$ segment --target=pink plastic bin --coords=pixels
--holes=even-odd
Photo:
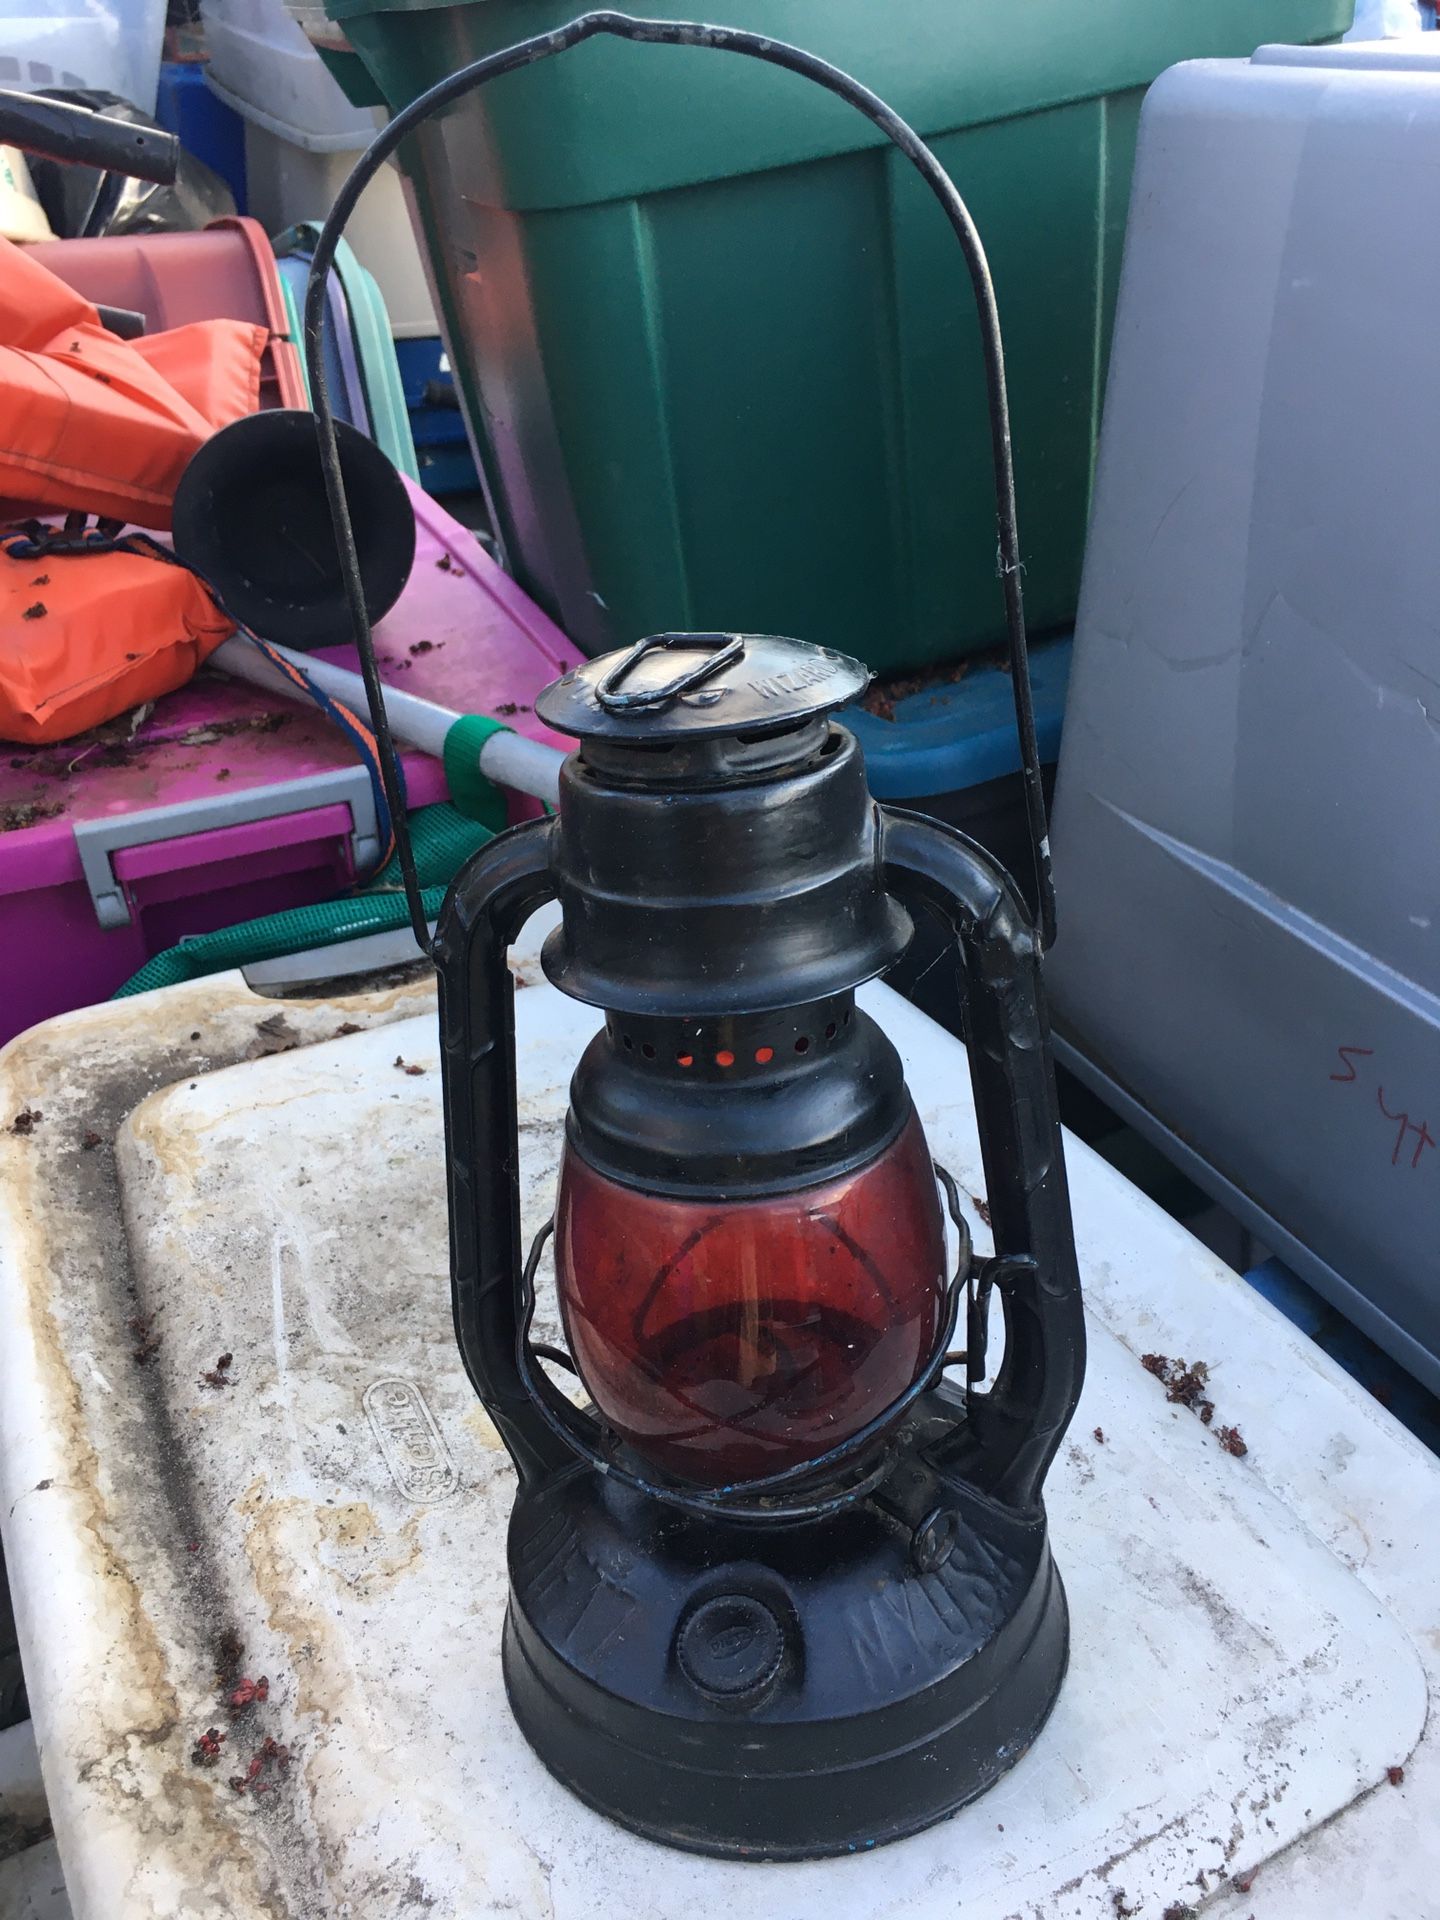
[[[263,228],[251,218],[227,217],[198,232],[110,236],[39,243],[28,249],[35,258],[90,302],[143,313],[150,334],[220,315],[268,327],[272,337],[261,364],[260,406],[302,408],[308,405],[298,348],[290,339],[283,291],[273,252]]]
[[[332,898],[356,878],[356,835],[364,835],[369,783],[342,737],[317,715],[204,669],[188,687],[159,701],[131,740],[114,743],[124,723],[55,747],[0,746],[0,1044],[38,1020],[107,997],[153,955],[181,939],[281,909]],[[386,681],[460,712],[496,713],[522,734],[565,748],[529,711],[536,692],[580,658],[576,649],[444,509],[407,481],[417,520],[416,562],[404,594],[375,634]],[[412,808],[447,797],[443,768],[434,758],[408,753],[404,762]],[[354,667],[353,650],[333,649],[319,656]],[[43,817],[15,826],[31,806]],[[516,818],[534,806],[516,801]]]

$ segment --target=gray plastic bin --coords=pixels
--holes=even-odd
[[[1067,1058],[1317,1287],[1434,1389],[1440,1387],[1440,531],[1440,251],[1434,243],[1440,159],[1440,53],[1414,41],[1386,47],[1264,50],[1252,60],[1184,64],[1159,80],[1144,108],[1053,824],[1061,929],[1049,973]]]

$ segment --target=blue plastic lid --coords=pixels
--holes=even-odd
[[[924,688],[897,701],[893,720],[878,717],[857,706],[847,707],[839,716],[859,740],[865,753],[869,786],[878,800],[902,802],[963,790],[1017,771],[1021,763],[1009,674],[989,657],[971,665],[961,678]],[[1051,765],[1058,757],[1072,646],[1071,635],[1033,645],[1030,656],[1037,734],[1042,761]]]

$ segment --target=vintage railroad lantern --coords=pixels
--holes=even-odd
[[[564,765],[559,816],[512,829],[481,851],[453,887],[438,933],[454,1303],[461,1353],[517,1469],[503,1663],[519,1725],[550,1769],[592,1805],[658,1840],[712,1853],[774,1860],[848,1851],[919,1829],[985,1790],[1024,1750],[1051,1709],[1067,1662],[1067,1614],[1041,1505],[1042,1480],[1076,1402],[1084,1361],[1081,1307],[1035,929],[1010,880],[958,832],[875,803],[855,738],[831,717],[869,678],[857,660],[788,638],[670,633],[581,666],[544,692],[536,711],[580,744]],[[932,1161],[894,1046],[854,997],[907,947],[913,911],[940,915],[954,935],[996,1254],[975,1260],[954,1180]],[[555,1217],[526,1257],[520,1239],[511,941],[532,909],[555,896],[563,914],[542,955],[549,980],[604,1015],[574,1074]],[[566,1353],[531,1343],[536,1267],[551,1227]],[[982,1390],[990,1299],[1002,1310],[1005,1348],[993,1384]],[[578,1374],[583,1409],[546,1369]]]

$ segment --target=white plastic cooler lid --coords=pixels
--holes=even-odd
[[[1342,1910],[1372,1920],[1433,1914],[1440,1877],[1440,1762],[1426,1725],[1429,1683],[1440,1663],[1440,1465],[1266,1303],[1082,1145],[1068,1148],[1092,1342],[1085,1397],[1048,1487],[1054,1548],[1072,1602],[1073,1664],[1054,1715],[1032,1749],[994,1791],[937,1829],[861,1858],[776,1868],[703,1861],[630,1837],[568,1796],[529,1753],[505,1706],[498,1658],[511,1471],[462,1373],[450,1326],[434,998],[418,986],[325,1001],[262,1002],[230,975],[68,1016],[22,1036],[0,1060],[0,1120],[39,1109],[28,1131],[0,1133],[0,1516],[50,1801],[75,1913],[84,1920],[189,1916],[572,1920],[1102,1920],[1189,1912],[1297,1920]],[[527,956],[518,1001],[526,1232],[551,1205],[568,1075],[596,1017],[548,988]],[[880,986],[864,996],[900,1046],[934,1150],[972,1196],[984,1191],[962,1047]],[[1150,1351],[1208,1363],[1215,1429],[1171,1403],[1139,1358]],[[229,1683],[266,1676],[269,1698],[230,1720],[216,1679],[226,1633],[245,1645]],[[191,1758],[207,1726],[226,1734],[218,1765]],[[1243,1459],[1216,1443],[1222,1423],[1244,1434]],[[259,1756],[262,1794],[232,1790]],[[290,1748],[289,1768],[263,1756],[266,1736]],[[226,1352],[233,1386],[204,1383]]]

